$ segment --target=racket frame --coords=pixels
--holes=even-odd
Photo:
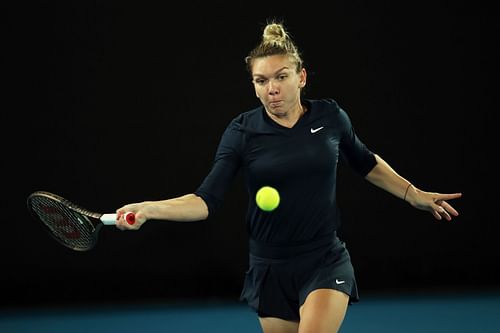
[[[112,223],[113,217],[116,219],[116,214],[104,214],[91,211],[64,198],[56,194],[45,191],[35,191],[28,196],[27,203],[29,210],[33,217],[43,222],[43,224],[47,232],[57,241],[61,244],[75,251],[88,251],[95,247],[97,243],[98,235],[100,230],[104,224],[110,225],[116,223]],[[34,199],[43,197],[47,200],[55,202],[69,210],[74,215],[78,216],[78,220],[81,224],[78,228],[86,228],[90,235],[91,239],[87,246],[74,245],[78,242],[73,242],[67,238],[57,236],[53,226],[49,225],[36,211],[34,205]],[[70,219],[71,223],[76,223],[74,218]],[[107,216],[106,217],[105,221],[102,220],[103,215]]]

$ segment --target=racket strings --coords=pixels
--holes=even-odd
[[[90,211],[75,204],[65,199],[63,199],[62,202],[62,204],[66,206],[72,210],[77,212],[83,215],[98,219],[103,215],[101,214]]]
[[[64,245],[76,250],[87,250],[93,247],[95,240],[93,233],[96,230],[86,216],[82,215],[85,209],[79,209],[75,205],[68,202],[61,202],[42,196],[31,198],[31,205],[32,209],[50,230],[53,236]]]

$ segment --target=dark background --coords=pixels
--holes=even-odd
[[[247,263],[247,238],[244,220],[247,197],[238,175],[222,209],[206,221],[190,223],[149,222],[136,232],[122,232],[113,227],[102,228],[96,248],[88,252],[74,252],[54,242],[26,209],[25,198],[36,189],[55,192],[94,211],[111,212],[125,203],[169,198],[193,192],[208,172],[222,131],[233,117],[258,105],[243,59],[258,42],[267,18],[282,19],[302,52],[308,72],[307,98],[334,97],[351,117],[360,138],[405,177],[422,189],[445,193],[462,192],[464,197],[451,203],[462,214],[451,222],[440,221],[371,185],[348,169],[340,169],[338,195],[344,218],[339,236],[346,242],[356,270],[361,293],[431,290],[491,289],[500,287],[498,220],[494,215],[498,188],[494,177],[493,108],[498,105],[494,85],[497,59],[493,52],[498,42],[496,19],[490,9],[477,2],[443,1],[406,3],[361,1],[284,3],[250,2],[217,3],[125,2],[90,1],[70,2],[39,1],[35,4],[1,5],[7,27],[4,31],[4,99],[2,141],[4,180],[0,289],[2,306],[24,306],[70,302],[141,301],[187,299],[238,299]]]

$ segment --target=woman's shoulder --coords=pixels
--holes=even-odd
[[[240,122],[253,122],[258,121],[261,119],[261,115],[263,111],[263,106],[259,106],[254,108],[247,111],[241,113],[235,117],[234,117],[233,121]]]
[[[250,110],[242,112],[237,115],[233,117],[229,123],[228,128],[229,130],[244,131],[250,128],[254,128],[256,129],[262,126],[263,119],[262,114],[263,111],[261,106]]]
[[[307,99],[306,101],[311,104],[312,109],[317,109],[323,111],[336,112],[340,112],[341,108],[338,102],[333,98],[322,98],[318,99]]]
[[[335,119],[348,117],[346,112],[334,98],[323,98],[319,99],[308,99],[306,100],[309,105],[311,109],[315,113],[319,116],[333,117]]]

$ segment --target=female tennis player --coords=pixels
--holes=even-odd
[[[358,301],[358,293],[354,271],[348,251],[336,233],[340,221],[336,198],[337,168],[339,163],[346,163],[369,182],[418,208],[429,212],[437,219],[450,220],[459,214],[447,201],[459,198],[461,193],[445,194],[421,190],[400,175],[385,161],[366,146],[357,135],[346,111],[332,98],[314,100],[303,98],[301,93],[307,82],[307,74],[300,53],[282,23],[271,22],[264,28],[262,40],[245,59],[256,94],[262,105],[238,115],[228,125],[221,138],[212,168],[197,190],[192,193],[171,199],[128,204],[118,209],[117,227],[124,230],[137,229],[148,220],[192,221],[203,220],[220,208],[225,193],[239,170],[244,173],[245,187],[252,198],[263,185],[272,186],[279,191],[281,200],[278,208],[270,212],[261,210],[254,201],[250,201],[246,217],[250,244],[249,262],[241,297],[257,314],[264,333],[312,332],[317,333],[330,333],[339,331],[349,304]],[[124,221],[123,214],[128,211],[136,213],[136,223],[132,226]]]

